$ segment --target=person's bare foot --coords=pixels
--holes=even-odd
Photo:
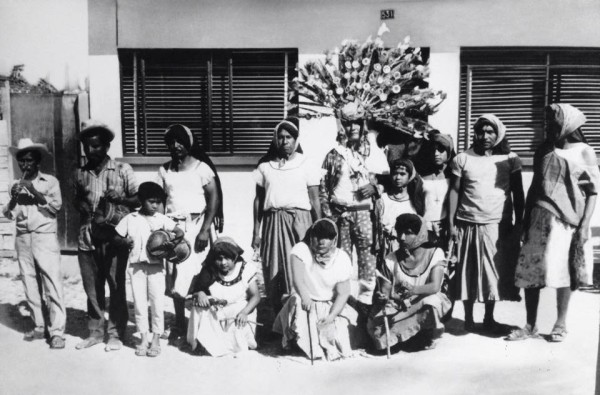
[[[110,337],[105,347],[105,351],[107,352],[120,350],[121,349],[123,344],[119,338],[115,337]]]
[[[102,339],[95,337],[88,337],[81,342],[77,344],[75,348],[79,350],[91,347],[97,344],[102,343]]]

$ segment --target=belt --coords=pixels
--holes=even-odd
[[[349,206],[346,206],[334,203],[330,203],[335,209],[340,211],[343,212],[349,212],[366,211],[370,211],[371,207],[370,204],[365,204]]]

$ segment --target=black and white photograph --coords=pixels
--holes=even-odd
[[[600,276],[600,164],[600,0],[0,0],[0,395],[237,394],[252,395],[457,394],[599,394]]]

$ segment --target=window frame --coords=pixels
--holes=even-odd
[[[256,163],[256,159],[266,152],[271,141],[270,128],[275,126],[279,120],[286,116],[288,109],[287,105],[290,83],[295,76],[298,57],[298,48],[270,48],[266,49],[248,48],[215,49],[193,48],[156,49],[140,48],[124,48],[118,50],[120,75],[122,143],[123,156],[128,162],[139,164],[164,160],[168,155],[166,148],[162,149],[157,142],[158,130],[149,131],[147,121],[147,100],[140,95],[148,86],[146,80],[145,59],[155,57],[154,68],[163,65],[171,66],[171,71],[177,72],[177,66],[190,67],[192,62],[206,62],[206,66],[201,66],[191,72],[205,79],[195,88],[202,91],[197,103],[208,112],[196,111],[196,123],[200,122],[202,126],[190,127],[211,158],[220,157],[216,162],[237,164]],[[259,118],[251,114],[244,116],[243,112],[249,107],[256,107],[256,103],[249,99],[244,100],[242,90],[249,87],[240,80],[240,76],[247,76],[250,84],[262,85],[261,78],[281,79],[281,86],[277,81],[277,86],[267,93],[272,96],[275,89],[276,98],[262,108],[272,112],[271,117]],[[215,56],[220,58],[219,66],[223,69],[223,59],[227,62],[225,75],[218,75],[225,82],[221,84],[224,90],[219,104],[228,107],[218,115],[224,120],[222,128],[214,129],[214,119],[218,111],[212,111],[215,104],[213,79],[216,75],[212,68],[216,65]],[[256,67],[256,63],[252,65],[243,61],[245,54],[250,54],[250,58],[264,68],[249,76],[244,74],[249,69]],[[245,125],[262,125],[256,135],[261,141],[255,143],[252,128],[248,126],[242,130]],[[179,97],[187,111],[191,113],[194,109],[193,103],[188,106],[184,95]],[[236,111],[243,113],[238,118],[245,124],[235,128]],[[212,142],[218,134],[222,149],[216,149]],[[169,115],[165,115],[161,123],[187,123],[187,121],[167,121]],[[195,58],[188,64],[184,59],[187,53]],[[283,56],[283,62],[279,63],[279,59],[270,64],[279,54]],[[237,71],[232,61],[235,57],[239,59]],[[262,66],[259,62],[264,53],[267,60]],[[147,140],[153,136],[154,140],[150,150]],[[126,78],[130,79],[127,93],[125,90]],[[246,150],[237,148],[245,143]],[[174,54],[173,60],[169,57],[169,53]],[[156,74],[161,78],[167,81],[162,75]],[[237,99],[239,105],[232,102]],[[273,114],[280,110],[282,114]],[[234,83],[237,76],[238,84]]]
[[[591,76],[595,77],[596,90],[592,93],[600,99],[600,48],[593,47],[577,48],[553,47],[462,47],[460,55],[459,120],[457,142],[459,151],[465,150],[470,146],[472,139],[472,127],[475,119],[472,112],[473,106],[473,71],[500,69],[508,73],[519,69],[530,68],[544,71],[544,81],[543,106],[553,103],[553,99],[558,90],[553,90],[555,85],[562,85],[556,81],[564,82],[562,74],[560,80],[555,79],[561,69],[570,72],[571,78],[581,72],[583,80],[586,72]],[[537,123],[532,138],[529,142],[532,148],[527,151],[517,150],[525,165],[531,165],[534,152],[537,147],[543,140],[543,107],[531,111],[532,117],[534,112],[539,113],[535,119]],[[590,126],[584,128],[585,137],[592,136],[593,144],[600,160],[600,121],[598,117],[600,110],[595,110],[586,113]],[[534,96],[539,91],[532,91],[531,99],[541,101],[539,96]],[[483,102],[487,99],[493,98],[493,92],[479,101]],[[522,144],[528,141],[524,138],[516,139]],[[507,135],[512,130],[507,124]],[[569,61],[573,57],[577,57],[576,61]],[[533,72],[525,77],[534,76]],[[524,61],[518,62],[520,56]],[[502,58],[508,61],[502,62]]]

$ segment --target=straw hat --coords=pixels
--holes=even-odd
[[[100,135],[103,140],[107,142],[111,142],[115,137],[115,133],[105,124],[96,120],[90,119],[83,122],[81,131],[79,135],[79,140],[82,141],[88,137],[96,134]]]
[[[29,138],[21,138],[18,142],[16,147],[13,146],[9,147],[9,153],[15,157],[21,153],[27,151],[38,151],[42,156],[49,155],[48,149],[45,144],[41,143],[35,143]]]

